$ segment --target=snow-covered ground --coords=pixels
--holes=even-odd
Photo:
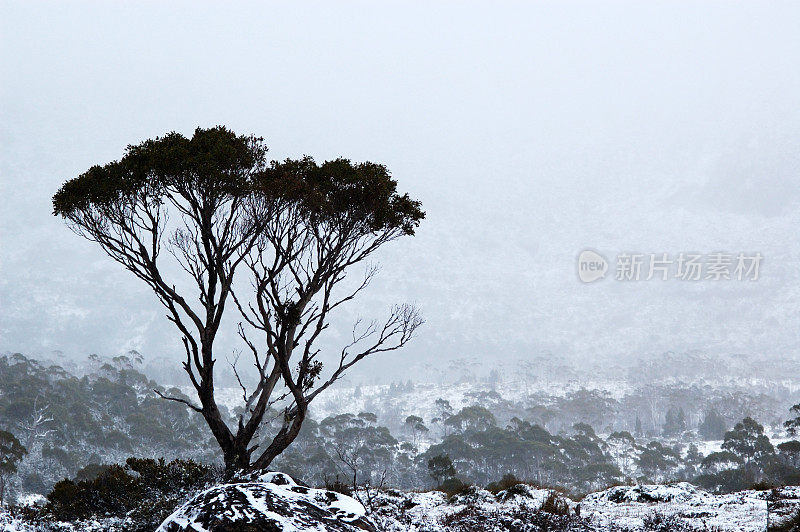
[[[32,528],[25,525],[20,521],[11,517],[9,514],[0,509],[0,532],[29,532],[33,530]]]
[[[746,491],[725,495],[714,495],[689,484],[618,486],[588,495],[580,501],[572,501],[557,493],[520,484],[495,495],[485,490],[472,488],[450,498],[440,492],[361,491],[350,497],[327,490],[304,488],[282,473],[271,473],[239,483],[220,485],[200,493],[177,509],[159,528],[157,532],[213,531],[219,526],[273,526],[268,530],[287,531],[304,530],[354,532],[361,530],[378,530],[388,532],[452,532],[463,530],[500,532],[505,530],[534,531],[546,523],[549,530],[592,531],[636,531],[652,529],[654,523],[662,523],[660,530],[711,530],[737,532],[761,532],[796,515],[800,506],[800,486],[764,491]],[[120,522],[94,522],[67,525],[63,530],[78,531],[125,530]],[[34,528],[0,512],[0,532],[35,532]]]
[[[672,485],[655,485],[621,486],[590,494],[580,502],[581,515],[587,517],[600,528],[614,525],[639,530],[644,528],[646,520],[658,517],[663,519],[674,518],[699,530],[711,529],[747,532],[761,532],[767,529],[768,507],[762,492],[748,491],[725,495],[713,495],[685,482]]]
[[[581,518],[579,526],[572,523],[570,530],[645,530],[646,525],[658,520],[699,530],[714,530],[736,532],[762,532],[767,529],[768,515],[767,492],[744,492],[726,495],[713,495],[686,483],[667,486],[651,485],[617,487],[591,494],[578,503],[563,498],[571,516]],[[418,532],[425,530],[451,530],[442,525],[451,517],[462,513],[468,508],[476,509],[488,522],[497,521],[498,528],[488,527],[484,530],[503,530],[504,517],[511,519],[520,515],[522,509],[539,509],[551,493],[547,490],[538,490],[522,485],[494,496],[485,490],[475,490],[469,496],[455,497],[449,501],[439,492],[385,495],[383,505],[391,510],[380,510],[372,518],[381,525],[383,530]]]

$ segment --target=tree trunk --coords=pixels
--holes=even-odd
[[[229,479],[234,476],[237,472],[250,470],[250,457],[245,446],[238,445],[238,441],[229,452],[223,452],[225,467],[225,479]]]
[[[300,430],[305,417],[305,409],[300,409],[295,417],[287,428],[281,430],[275,437],[269,446],[253,465],[251,469],[259,470],[263,470],[267,468],[275,458],[283,452],[296,438]]]

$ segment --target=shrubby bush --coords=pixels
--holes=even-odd
[[[496,495],[500,492],[511,488],[521,483],[522,483],[516,476],[511,473],[507,473],[498,481],[489,483],[486,487],[487,490]]]
[[[216,469],[190,460],[175,460],[171,461],[135,458],[129,458],[124,465],[93,466],[82,469],[80,477],[73,480],[66,479],[57,483],[47,498],[47,503],[41,511],[41,519],[45,521],[72,521],[96,518],[118,518],[126,520],[125,529],[133,531],[152,531],[173,511],[175,507],[198,490],[218,480],[220,476]]]
[[[454,476],[443,481],[437,488],[438,491],[442,491],[449,497],[461,493],[470,486]]]

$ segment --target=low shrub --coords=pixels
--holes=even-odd
[[[153,530],[183,499],[214,481],[218,475],[212,467],[189,460],[175,460],[168,463],[164,460],[129,458],[124,466],[116,465],[92,467],[82,471],[80,477],[73,480],[66,479],[57,483],[47,498],[48,502],[41,511],[43,519],[62,521],[72,521],[85,519],[111,517],[126,518],[126,530],[135,531]]]
[[[324,482],[324,488],[330,491],[332,491],[348,496],[352,496],[352,486],[346,482],[341,481],[337,474],[333,480],[326,478]]]
[[[682,519],[677,515],[666,515],[656,511],[643,517],[643,530],[650,532],[697,532],[699,529],[691,525]],[[708,530],[705,526],[703,530]]]
[[[440,518],[439,523],[446,532],[496,532],[500,530],[514,532],[584,532],[596,530],[589,521],[573,516],[565,516],[552,514],[524,506],[514,508],[509,512],[500,512],[496,510],[487,510],[474,506],[468,506],[463,509]]]
[[[770,520],[767,530],[769,532],[791,532],[800,530],[800,512],[796,512],[790,517],[777,522]]]
[[[462,493],[470,487],[470,485],[465,483],[459,479],[455,477],[451,477],[443,481],[441,485],[436,490],[444,492],[447,496],[449,498]]]
[[[506,474],[498,481],[490,483],[486,487],[486,489],[495,495],[502,491],[506,490],[521,483],[522,483],[516,476],[511,473]]]
[[[568,501],[554,491],[550,491],[541,508],[541,511],[554,515],[563,516],[568,516],[570,513]]]

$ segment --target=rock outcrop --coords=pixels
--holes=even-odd
[[[181,506],[161,524],[157,532],[279,532],[300,530],[342,532],[375,531],[374,527],[365,516],[364,507],[353,498],[328,490],[308,488],[297,484],[287,475],[280,473],[269,473],[248,481],[219,485],[202,492]]]

